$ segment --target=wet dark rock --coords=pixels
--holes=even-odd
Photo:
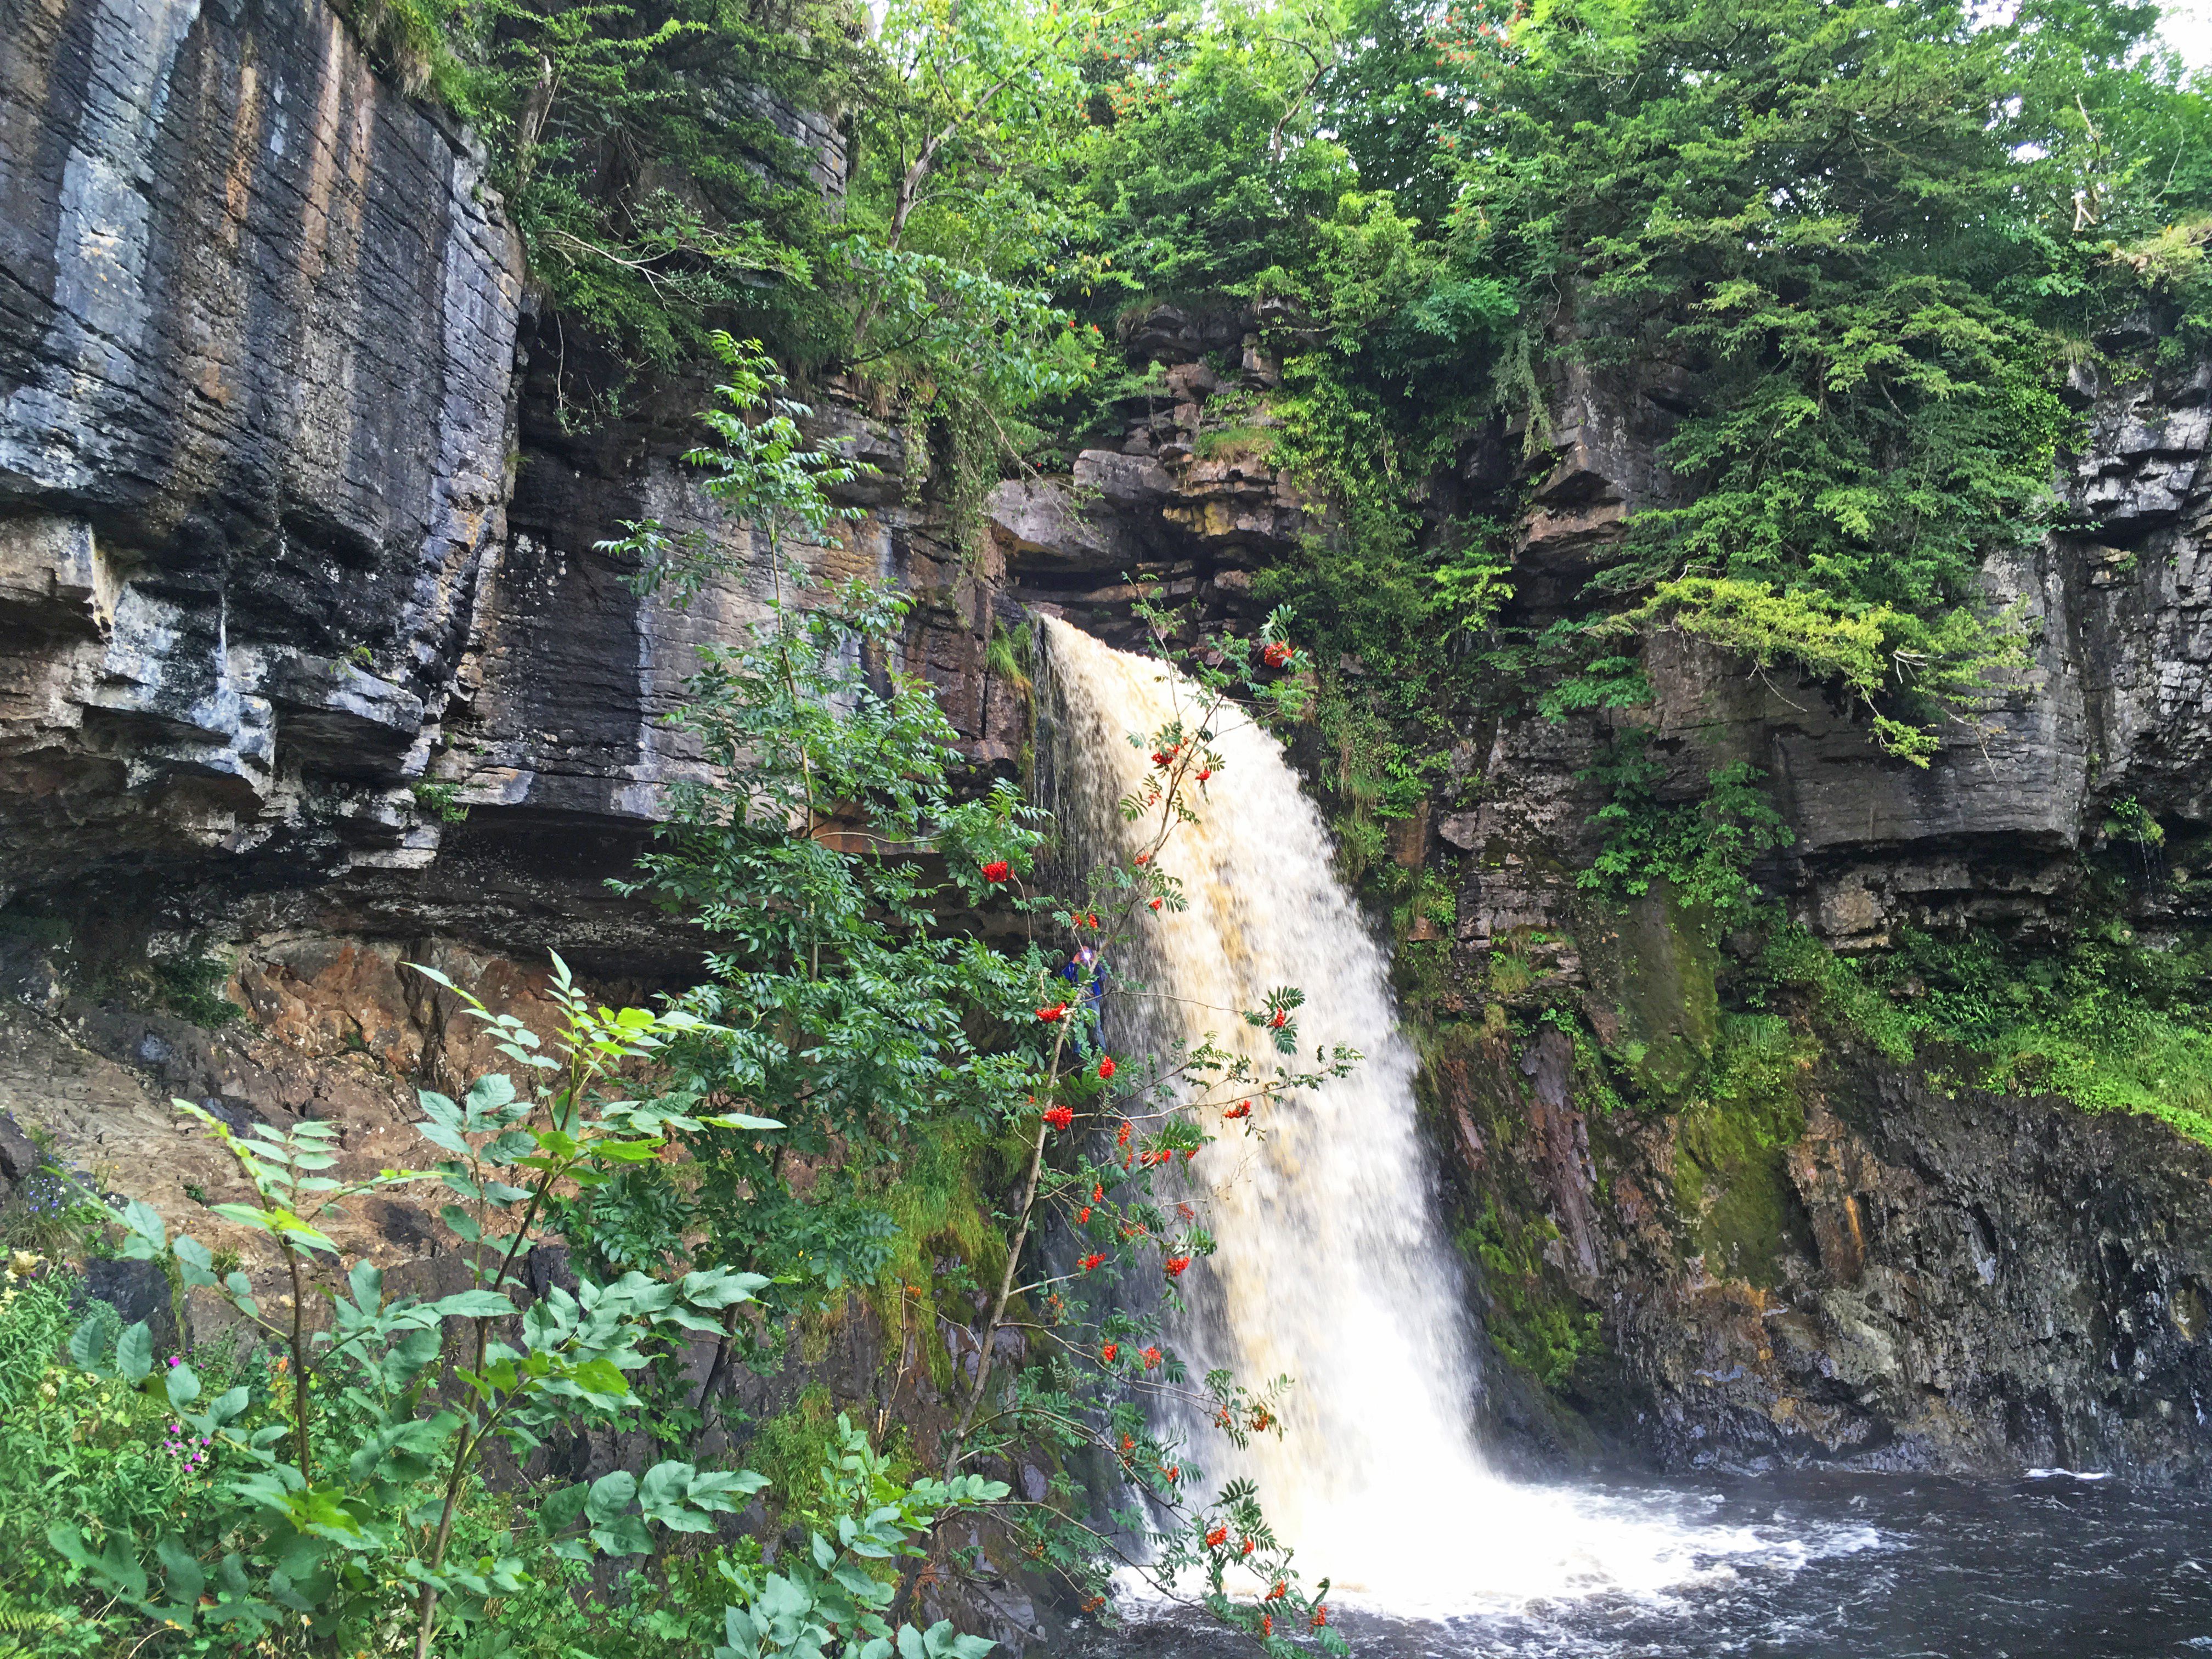
[[[157,1364],[167,1357],[180,1352],[183,1346],[169,1282],[160,1262],[120,1259],[96,1259],[84,1263],[78,1292],[80,1310],[96,1301],[112,1308],[125,1328],[143,1322],[149,1326]]]
[[[9,1187],[21,1186],[44,1163],[44,1155],[12,1115],[0,1113],[0,1182]]]

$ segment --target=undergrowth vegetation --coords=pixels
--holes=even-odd
[[[565,1659],[688,1651],[726,1659],[981,1659],[996,1643],[921,1612],[948,1583],[1025,1570],[1104,1623],[1109,1574],[1126,1566],[1274,1656],[1348,1650],[1249,1480],[1206,1483],[1191,1442],[1152,1402],[1200,1413],[1232,1448],[1282,1431],[1281,1379],[1192,1370],[1169,1327],[1216,1243],[1194,1188],[1163,1185],[1227,1124],[1256,1134],[1284,1097],[1350,1072],[1356,1054],[1300,1040],[1295,986],[1221,1014],[1255,1034],[1248,1050],[1206,1036],[1159,1053],[1104,1052],[1095,969],[1060,964],[1079,945],[1112,951],[1185,905],[1173,854],[1222,758],[1216,727],[1301,706],[1279,630],[1209,639],[1188,663],[1188,699],[1147,743],[1153,767],[1121,809],[1142,853],[1103,854],[1066,895],[1030,886],[1046,827],[1012,787],[956,787],[957,732],[918,677],[878,672],[908,601],[865,580],[807,592],[787,538],[825,532],[851,465],[805,441],[782,376],[758,346],[714,337],[728,375],[692,460],[707,490],[764,534],[773,570],[765,615],[733,641],[702,647],[677,719],[714,769],[682,788],[628,890],[697,925],[708,945],[701,982],[651,1008],[601,1004],[554,957],[541,1029],[423,965],[408,969],[485,1036],[500,1064],[457,1094],[416,1091],[428,1166],[363,1168],[327,1118],[242,1128],[191,1100],[175,1108],[231,1157],[241,1200],[203,1203],[215,1247],[137,1198],[112,1205],[57,1170],[94,1235],[229,1336],[161,1356],[149,1319],[127,1324],[42,1254],[11,1257],[0,1335],[0,1513],[15,1604],[55,1651]],[[840,1409],[818,1376],[757,1423],[727,1404],[734,1373],[822,1364],[869,1303],[881,1322],[865,1422]],[[350,1210],[404,1195],[433,1204],[451,1242],[433,1295],[334,1237]],[[640,521],[616,550],[679,607],[708,580],[720,550]],[[991,902],[1020,934],[998,945],[943,919]],[[953,1515],[972,1516],[967,1545],[937,1539]],[[1001,1477],[1044,1468],[1042,1489]]]

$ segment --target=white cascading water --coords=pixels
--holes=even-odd
[[[1160,1054],[1207,1036],[1272,1070],[1278,1060],[1266,1037],[1236,1018],[1277,986],[1300,986],[1309,999],[1298,1018],[1302,1051],[1345,1042],[1364,1056],[1352,1075],[1258,1108],[1256,1138],[1218,1121],[1204,1127],[1218,1136],[1188,1169],[1202,1192],[1219,1249],[1185,1276],[1191,1315],[1175,1336],[1194,1375],[1224,1365],[1249,1386],[1287,1374],[1283,1437],[1260,1436],[1239,1453],[1199,1414],[1169,1425],[1197,1445],[1211,1480],[1249,1474],[1279,1534],[1296,1546],[1301,1567],[1374,1606],[1432,1613],[1603,1589],[1646,1593],[1680,1581],[1752,1540],[1613,1514],[1564,1492],[1507,1482],[1486,1466],[1469,1429],[1479,1381],[1465,1334],[1465,1287],[1437,1222],[1435,1187],[1418,1138],[1413,1085],[1417,1060],[1400,1029],[1384,953],[1335,876],[1327,829],[1273,739],[1227,708],[1214,744],[1227,757],[1195,823],[1177,828],[1159,859],[1182,881],[1189,908],[1146,919],[1108,980],[1109,1046]],[[1066,836],[1085,857],[1127,856],[1152,826],[1125,823],[1115,804],[1145,783],[1151,745],[1128,740],[1199,710],[1197,690],[1155,660],[1112,649],[1063,622],[1044,622],[1050,800]]]

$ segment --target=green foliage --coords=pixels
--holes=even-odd
[[[154,987],[154,1000],[160,1006],[204,1028],[216,1030],[244,1017],[244,1007],[222,994],[231,973],[231,964],[219,958],[177,955],[149,957],[148,966]]]
[[[40,1256],[95,1255],[105,1254],[106,1210],[79,1180],[49,1159],[28,1174],[0,1207],[0,1246]]]
[[[1747,1278],[1761,1285],[1778,1282],[1782,1250],[1792,1243],[1802,1245],[1805,1228],[1783,1153],[1803,1134],[1806,1114],[1800,1090],[1819,1052],[1808,1033],[1779,1016],[1759,1013],[1723,1014],[1717,1042],[1677,1122],[1674,1172],[1677,1200],[1711,1273]]]
[[[2159,848],[2165,842],[2165,830],[2155,817],[2131,795],[2112,804],[2104,825],[2104,833],[2112,838],[2147,848]]]
[[[166,1400],[80,1370],[63,1356],[63,1345],[78,1322],[70,1307],[73,1283],[58,1273],[9,1272],[0,1292],[0,1547],[6,1550],[4,1592],[18,1618],[0,1633],[40,1638],[21,1650],[55,1655],[104,1652],[112,1632],[98,1616],[98,1602],[82,1609],[70,1565],[47,1546],[46,1529],[60,1523],[97,1534],[128,1534],[170,1528],[210,1537],[217,1526],[214,1477],[221,1464],[198,1461]]]
[[[1481,1283],[1490,1307],[1485,1330],[1499,1352],[1547,1389],[1559,1389],[1570,1384],[1578,1365],[1595,1350],[1599,1341],[1599,1315],[1585,1309],[1548,1273],[1543,1252],[1547,1243],[1559,1237],[1557,1225],[1546,1217],[1527,1219],[1502,1212],[1494,1199],[1487,1199],[1475,1224],[1462,1231],[1457,1241],[1462,1252],[1482,1267]]]
[[[671,366],[701,348],[712,325],[738,319],[802,336],[817,310],[813,276],[831,240],[808,153],[777,129],[773,99],[829,108],[860,68],[834,5],[716,5],[696,0],[600,0],[581,7],[505,0],[477,8],[442,0],[352,0],[352,15],[391,62],[477,125],[491,149],[494,180],[524,239],[532,275],[561,315],[600,334],[633,363]],[[744,84],[732,80],[730,64],[744,64]]]
[[[550,990],[565,1022],[551,1042],[430,974],[489,1026],[495,1045],[534,1086],[520,1092],[504,1074],[480,1078],[460,1102],[423,1091],[424,1136],[450,1156],[433,1169],[339,1182],[328,1124],[238,1134],[189,1103],[177,1103],[230,1150],[257,1200],[210,1207],[274,1245],[289,1279],[290,1308],[267,1310],[242,1270],[218,1279],[213,1253],[135,1200],[113,1215],[130,1257],[158,1261],[230,1302],[279,1357],[241,1368],[233,1346],[158,1364],[147,1330],[96,1307],[58,1353],[70,1322],[63,1285],[11,1272],[0,1301],[0,1386],[9,1429],[0,1436],[0,1536],[30,1534],[48,1621],[91,1638],[131,1616],[177,1633],[184,1652],[283,1642],[286,1631],[343,1650],[380,1632],[481,1646],[504,1601],[567,1580],[562,1564],[653,1556],[739,1507],[768,1478],[672,1459],[533,1494],[526,1530],[486,1524],[482,1469],[493,1445],[520,1465],[551,1437],[635,1424],[643,1382],[671,1333],[715,1333],[769,1281],[760,1274],[682,1264],[515,1301],[514,1272],[556,1187],[606,1185],[659,1155],[670,1134],[773,1132],[775,1121],[731,1112],[696,1119],[658,1103],[605,1098],[599,1083],[700,1027],[687,1012],[594,1008],[557,961]],[[909,1553],[946,1510],[1003,1498],[1006,1487],[974,1477],[896,1484],[862,1437],[844,1424],[808,1502],[837,1539],[814,1538],[812,1564],[766,1575],[744,1550],[716,1553],[725,1650],[748,1656],[815,1650],[830,1622],[848,1632],[849,1655],[887,1656],[896,1643],[975,1659],[990,1646],[944,1629],[895,1631],[883,1620],[889,1589],[858,1586],[844,1563]],[[380,1270],[363,1260],[340,1278],[320,1218],[349,1196],[434,1179],[456,1199],[444,1208],[476,1285],[430,1301],[386,1295]],[[446,1321],[469,1334],[448,1383],[438,1387]],[[307,1303],[319,1290],[329,1322],[312,1327]]]
[[[2197,939],[2154,948],[2118,920],[2091,922],[2060,949],[2001,941],[1980,932],[1946,939],[1904,929],[1893,950],[1858,962],[1838,957],[1801,930],[1784,930],[1769,945],[1764,969],[1772,984],[1808,997],[1831,1029],[1862,1036],[1893,1060],[1907,1061],[1925,1044],[1948,1044],[1980,1056],[1978,1085],[2003,1092],[2057,1094],[2088,1110],[2131,1110],[2158,1116],[2194,1139],[2212,1140],[2212,944]]]
[[[2011,1092],[2057,1093],[2090,1110],[2139,1110],[2161,1118],[2195,1139],[2212,1141],[2212,945],[2200,941],[2166,949],[2147,947],[2124,926],[2112,922],[2076,939],[2061,953],[2007,947],[1978,933],[1948,941],[1907,932],[1875,973],[1917,1036],[1964,1044],[1985,1057],[1983,1085]]]
[[[1590,868],[1578,878],[1585,890],[1641,896],[1656,882],[1668,883],[1684,908],[1703,917],[1709,930],[1740,924],[1760,910],[1763,892],[1748,877],[1749,867],[1759,856],[1791,842],[1795,836],[1761,787],[1763,775],[1744,762],[1733,763],[1709,773],[1707,793],[1699,799],[1677,804],[1662,803],[1655,792],[1662,771],[1639,747],[1623,744],[1596,773],[1613,785],[1611,798],[1595,816],[1606,827],[1606,844]]]
[[[1999,27],[1950,4],[1818,6],[1807,0],[1668,0],[1632,11],[1578,3],[1547,7],[1480,42],[1443,135],[1463,162],[1454,229],[1455,258],[1521,295],[1521,328],[1544,331],[1545,349],[1604,366],[1658,355],[1686,365],[1685,411],[1665,453],[1681,489],[1678,504],[1644,510],[1598,592],[1648,592],[1631,623],[1676,625],[1767,662],[1783,659],[1881,704],[1877,738],[1907,757],[1924,757],[1929,715],[1963,705],[2011,653],[2017,624],[1988,614],[1977,580],[1982,559],[2040,532],[2054,448],[2070,428],[2055,395],[2046,329],[2087,322],[2127,303],[2075,200],[2086,189],[2107,223],[2170,214],[2139,153],[2115,157],[2116,125],[2087,116],[2090,98],[2130,106],[2130,135],[2166,131],[2186,100],[2160,60],[2130,62],[2150,14],[2126,6],[2027,7]]]
[[[920,1557],[926,1552],[912,1540],[927,1534],[945,1510],[1004,1499],[1008,1486],[970,1474],[905,1484],[891,1478],[887,1463],[842,1414],[824,1450],[816,1488],[832,1522],[828,1531],[812,1530],[805,1549],[787,1551],[775,1571],[725,1562],[720,1566],[735,1590],[714,1659],[768,1659],[768,1656],[826,1651],[841,1638],[852,1659],[891,1659],[894,1638],[901,1659],[983,1659],[996,1645],[987,1639],[957,1634],[947,1621],[921,1631],[909,1626],[894,1632],[886,1617],[896,1594],[896,1575],[883,1571],[902,1557]]]
[[[1446,693],[1456,629],[1509,702],[1532,672],[1553,677],[1540,702],[1554,717],[1643,701],[1638,641],[1664,628],[1845,690],[1886,751],[1924,765],[1948,722],[1966,726],[2021,661],[2033,617],[1995,607],[1981,584],[1985,560],[2032,543],[2049,521],[2052,459],[2075,428],[2057,395],[2057,370],[2076,342],[2153,295],[2165,295],[2194,338],[2212,182],[2198,159],[2207,106],[2166,56],[2143,51],[2150,9],[2106,0],[2024,5],[1997,24],[1950,0],[1837,7],[1805,0],[1674,0],[1629,9],[1575,2],[1519,11],[1368,0],[1345,19],[1155,13],[1100,44],[1081,197],[1118,258],[1119,293],[1087,264],[1070,300],[1098,309],[1127,294],[1255,306],[1285,374],[1266,411],[1272,454],[1330,514],[1297,557],[1266,575],[1267,596],[1307,617],[1326,675],[1342,652],[1406,691],[1385,717],[1406,726]],[[1626,541],[1568,617],[1540,628],[1514,612],[1510,542],[1462,555],[1423,491],[1500,409],[1540,471],[1562,376],[1665,362],[1671,490],[1633,515]]]
[[[423,780],[411,785],[411,793],[422,812],[447,824],[454,824],[465,821],[470,809],[459,801],[459,784],[451,781]]]

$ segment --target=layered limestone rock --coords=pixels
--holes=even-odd
[[[10,894],[94,870],[337,848],[362,858],[398,857],[421,839],[404,783],[419,774],[485,559],[503,533],[509,375],[520,282],[513,242],[483,191],[481,156],[384,85],[328,9],[301,0],[259,0],[222,9],[132,0],[0,7],[0,830],[10,846],[0,884]]]
[[[1864,711],[1800,675],[1734,660],[1686,636],[1662,633],[1645,647],[1642,665],[1656,696],[1649,708],[1556,723],[1528,712],[1468,737],[1486,752],[1464,790],[1469,804],[1439,818],[1442,837],[1462,860],[1460,934],[1478,951],[1517,928],[1567,928],[1577,872],[1597,853],[1603,785],[1581,777],[1615,732],[1644,726],[1676,798],[1694,798],[1714,768],[1742,760],[1761,769],[1795,841],[1760,876],[1817,934],[1844,950],[1887,945],[1899,925],[2055,929],[2079,876],[2079,858],[2122,800],[2167,822],[2207,821],[2205,760],[2212,740],[2212,638],[2204,620],[2212,599],[2212,497],[2198,479],[2212,422],[2212,365],[2076,374],[2069,391],[2084,416],[2081,448],[2061,458],[2059,528],[2025,555],[1993,561],[1984,575],[1994,604],[2015,607],[2028,639],[2027,665],[1995,686],[1986,707],[1942,729],[1942,750],[1925,769],[1885,755],[1870,742]],[[1571,374],[1553,410],[1554,462],[1539,483],[1512,578],[1522,596],[1510,622],[1540,625],[1566,613],[1628,513],[1671,501],[1671,484],[1654,459],[1673,422],[1668,366],[1652,363],[1605,382]],[[2119,362],[2153,361],[2149,340],[2130,335],[2106,341]]]
[[[1280,382],[1279,367],[1261,349],[1258,315],[1158,306],[1124,328],[1123,349],[1154,366],[1149,382],[1115,404],[1126,434],[1119,447],[1082,449],[1066,477],[1025,477],[1000,483],[986,504],[990,538],[1011,595],[1030,608],[1061,617],[1124,647],[1144,638],[1130,609],[1141,592],[1166,605],[1195,605],[1206,615],[1253,620],[1258,610],[1250,599],[1255,571],[1288,552],[1316,521],[1295,487],[1270,458],[1272,425],[1264,395]],[[1239,365],[1225,372],[1212,366],[1225,357]]]
[[[525,303],[517,247],[469,138],[385,82],[320,0],[256,0],[221,7],[22,0],[0,17],[0,894],[50,915],[138,910],[155,931],[243,943],[273,928],[465,936],[532,955],[558,943],[605,972],[682,971],[696,944],[640,908],[611,902],[603,879],[629,868],[671,782],[696,769],[684,739],[665,725],[700,642],[728,638],[759,614],[769,578],[757,537],[722,520],[680,465],[707,383],[663,384],[630,417],[580,435],[569,427],[594,365],[590,349]],[[1006,772],[1019,760],[1023,714],[982,665],[994,618],[987,562],[963,557],[907,494],[900,435],[843,404],[829,387],[815,433],[878,470],[849,492],[867,514],[825,547],[795,550],[817,580],[862,575],[904,583],[920,601],[899,661],[938,685],[976,764]],[[593,545],[647,516],[718,538],[740,573],[682,611],[632,591],[629,569]],[[842,187],[844,140],[822,118],[777,109],[826,190]]]

